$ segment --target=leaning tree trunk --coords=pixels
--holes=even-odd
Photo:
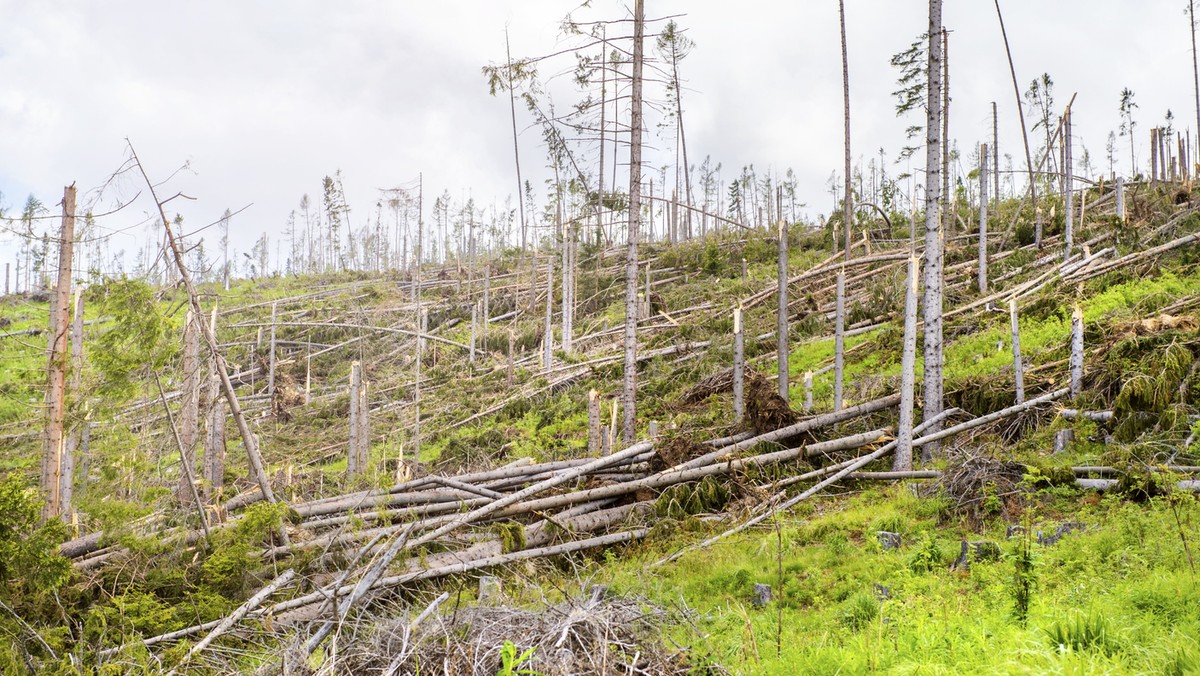
[[[631,95],[630,134],[629,197],[629,219],[627,233],[624,345],[623,422],[623,437],[625,445],[632,444],[635,436],[636,414],[637,361],[636,356],[636,336],[638,317],[637,285],[638,281],[638,245],[641,205],[642,119],[644,8],[644,0],[635,0],[634,11],[634,34]]]
[[[924,292],[924,355],[923,414],[925,418],[934,417],[942,411],[942,247],[939,212],[941,184],[941,156],[943,140],[941,136],[942,76],[942,0],[929,0],[928,53],[928,98],[926,128],[926,174]]]

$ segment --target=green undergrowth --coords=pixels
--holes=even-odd
[[[1185,674],[1200,670],[1200,591],[1166,497],[1137,505],[1117,495],[1102,498],[1071,489],[1045,489],[1030,496],[1024,525],[1049,536],[1065,520],[1083,525],[1052,545],[1031,544],[1030,596],[1027,620],[1021,623],[1015,605],[1015,577],[1024,537],[1006,537],[1010,524],[994,517],[979,532],[958,521],[945,498],[917,498],[903,485],[886,488],[868,488],[837,499],[811,503],[782,517],[778,534],[771,522],[658,568],[648,565],[679,546],[699,540],[705,533],[689,533],[630,549],[621,556],[608,558],[599,577],[619,590],[638,591],[662,603],[684,602],[696,613],[695,632],[676,636],[693,654],[744,674],[931,673],[1070,673]],[[990,542],[965,570],[952,568],[963,540]],[[1194,528],[1200,516],[1200,505],[1189,496],[1176,503],[1185,527]],[[763,608],[753,604],[755,583],[771,585],[775,599]],[[885,552],[877,538],[879,530],[901,534],[902,548]]]

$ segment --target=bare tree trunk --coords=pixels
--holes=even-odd
[[[643,44],[645,13],[644,0],[634,0],[634,35],[631,92],[629,188],[629,218],[627,238],[624,349],[623,417],[623,442],[628,445],[634,443],[636,419],[637,362],[636,358],[638,255],[638,243],[641,212],[641,177],[643,118],[642,114],[643,70]]]
[[[56,517],[70,510],[70,505],[64,504],[62,491],[65,442],[65,406],[68,336],[70,321],[69,311],[76,200],[76,190],[73,184],[64,188],[62,223],[59,239],[59,258],[58,277],[52,300],[48,357],[48,384],[46,396],[46,417],[42,456],[41,489],[47,494],[42,514],[43,520]]]
[[[1073,246],[1074,210],[1073,197],[1073,170],[1071,110],[1069,105],[1063,116],[1063,136],[1062,140],[1064,157],[1063,167],[1064,185],[1064,229],[1065,251],[1064,260],[1071,257]]]
[[[980,144],[980,163],[979,178],[980,182],[979,215],[978,271],[978,289],[980,294],[986,294],[988,286],[988,248],[987,244],[988,194],[988,144]]]
[[[600,454],[602,450],[601,431],[601,409],[599,393],[595,389],[591,389],[588,394],[588,451],[589,455],[594,456]]]
[[[1035,241],[1037,248],[1041,248],[1042,231],[1041,214],[1038,205],[1036,184],[1032,159],[1024,116],[1022,99],[1004,23],[999,0],[994,1],[1006,51],[1014,94],[1014,98],[1019,118],[1028,170],[1028,188],[1036,216],[1035,231]]]
[[[86,416],[77,416],[72,428],[68,433],[61,473],[60,492],[65,511],[69,511],[73,500],[74,477],[77,455],[87,453],[84,441],[86,437],[85,431],[90,423]],[[70,386],[79,399],[83,399],[82,384],[82,373],[84,365],[83,341],[84,323],[84,299],[82,287],[75,287],[74,312],[71,328],[71,346],[72,374]]]
[[[835,338],[834,400],[833,405],[833,411],[840,411],[843,406],[844,368],[845,303],[845,276],[844,269],[838,272],[836,280]]]
[[[1192,48],[1193,62],[1194,87],[1198,141],[1200,141],[1200,67],[1197,60],[1196,31],[1196,22],[1194,10],[1194,0],[1189,0],[1188,8],[1189,24]]]
[[[181,452],[188,471],[181,471],[180,484],[177,490],[177,499],[184,504],[193,499],[195,488],[190,484],[193,478],[191,468],[196,467],[196,450],[198,435],[201,378],[200,373],[199,345],[200,323],[204,321],[203,316],[195,314],[190,307],[186,312],[185,319],[183,341],[183,358],[182,405],[178,430]]]
[[[491,270],[490,259],[485,264],[484,290],[483,293],[482,309],[483,313],[482,320],[482,339],[486,349],[488,329],[489,329],[490,311],[490,268]]]
[[[942,27],[941,32],[941,42],[942,46],[941,61],[943,79],[941,83],[942,108],[941,113],[942,134],[941,139],[941,156],[942,168],[941,172],[942,186],[941,195],[942,213],[942,237],[943,241],[955,232],[956,199],[952,200],[952,195],[956,198],[956,193],[952,193],[950,176],[951,170],[949,154],[951,146],[949,131],[949,116],[950,110],[948,50],[948,32]],[[948,209],[944,208],[947,203],[951,203],[954,208]]]
[[[543,369],[548,372],[552,366],[553,335],[552,330],[553,304],[553,257],[547,257],[546,296],[543,347]]]
[[[277,304],[272,302],[271,311],[271,324],[269,337],[268,376],[268,386],[267,391],[268,397],[273,397],[275,392],[275,385],[277,361],[276,352],[276,342]]]
[[[810,370],[804,373],[804,413],[810,413],[813,409],[813,372]]]
[[[893,469],[899,471],[911,470],[913,463],[913,419],[917,330],[916,325],[919,263],[917,257],[911,256],[909,262],[906,287],[904,330],[901,374],[901,399],[899,413],[897,444],[894,458]]]
[[[941,201],[941,158],[943,140],[940,136],[942,107],[942,0],[929,0],[928,53],[928,98],[926,128],[926,151],[925,250],[924,273],[924,355],[923,416],[927,419],[937,416],[943,409],[942,385],[942,242],[939,209]]]
[[[360,419],[362,414],[361,409],[363,402],[362,390],[363,386],[362,367],[360,361],[352,361],[351,366],[349,389],[349,447],[347,467],[347,477],[355,477],[361,475],[366,469],[366,459],[363,451],[364,441],[361,437]]]
[[[844,124],[844,192],[843,209],[844,231],[844,248],[845,256],[848,260],[851,255],[851,245],[853,214],[852,198],[851,165],[851,143],[850,100],[848,76],[848,57],[846,33],[844,0],[839,0],[839,15],[843,72]]]
[[[998,130],[998,119],[997,104],[993,100],[992,104],[993,120],[993,142],[991,147],[993,164],[992,168],[993,180],[993,197],[998,203],[1001,198],[1000,183],[999,161]]]
[[[510,99],[510,109],[513,138],[514,158],[517,180],[518,212],[520,216],[521,234],[521,248],[523,252],[527,247],[527,231],[524,204],[524,195],[519,158],[518,132],[515,114],[515,93],[513,83],[513,67],[507,29],[505,33],[506,41],[506,56],[508,68],[508,80]]]
[[[1150,128],[1150,178],[1151,188],[1157,188],[1157,184],[1159,179],[1158,168],[1158,153],[1159,149],[1158,138],[1158,128]]]
[[[788,336],[788,230],[781,220],[778,229],[778,272],[777,295],[777,333],[778,392],[786,403],[789,399],[789,387],[790,375],[789,356],[790,348]]]
[[[510,327],[507,333],[508,339],[506,378],[506,383],[509,388],[513,386],[514,364],[514,330]]]
[[[479,306],[476,301],[471,307],[470,341],[469,342],[469,363],[474,364],[475,360],[477,327],[478,319],[478,313]]]
[[[1020,404],[1025,401],[1023,364],[1021,352],[1017,302],[1015,297],[1009,300],[1009,308],[1011,331],[1012,350],[1014,359],[1014,370],[1016,403]]]
[[[1071,325],[1072,332],[1071,339],[1070,369],[1071,387],[1071,397],[1079,397],[1082,391],[1083,363],[1084,359],[1083,348],[1083,312],[1077,304],[1073,309]]]
[[[209,407],[206,433],[203,476],[207,483],[207,493],[211,502],[218,504],[222,501],[225,459],[226,455],[225,403],[220,394],[220,380],[216,370],[216,359],[210,359],[208,386]]]
[[[734,345],[732,385],[733,391],[733,405],[735,422],[740,424],[744,418],[744,333],[742,323],[742,307],[735,307],[733,315],[733,331]]]
[[[1124,181],[1123,177],[1116,177],[1116,214],[1121,223],[1124,223],[1126,219],[1125,210],[1125,198]]]
[[[241,408],[239,401],[228,374],[224,359],[220,352],[214,331],[205,324],[199,324],[204,330],[203,335],[210,352],[217,360],[223,393],[230,406],[230,411],[238,427],[246,450],[252,476],[259,485],[263,496],[269,502],[276,502],[261,456],[257,438],[250,428]],[[199,315],[202,311],[198,294],[183,259],[183,254],[167,219],[162,202],[158,199],[153,183],[149,178],[136,153],[130,145],[130,150],[158,208],[170,248],[182,281],[187,292],[192,309]],[[286,540],[286,530],[280,530],[282,535]]]

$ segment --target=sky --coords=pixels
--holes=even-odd
[[[289,215],[305,192],[319,204],[322,178],[341,170],[355,228],[372,214],[381,188],[409,184],[420,174],[428,197],[448,190],[456,200],[471,196],[481,205],[503,202],[516,188],[508,100],[490,96],[480,67],[504,61],[506,27],[514,57],[549,54],[574,44],[559,34],[560,21],[579,3],[548,0],[377,0],[171,3],[150,1],[0,0],[0,206],[15,217],[31,193],[56,213],[64,185],[74,182],[98,213],[138,197],[129,207],[99,219],[111,250],[136,251],[150,235],[152,206],[135,176],[108,179],[128,157],[127,138],[164,194],[186,193],[168,206],[168,217],[182,216],[188,232],[217,220],[225,209],[235,210],[230,245],[245,252],[264,231],[279,243]],[[842,77],[836,1],[647,0],[647,17],[674,16],[697,46],[681,67],[689,160],[722,162],[725,184],[746,164],[781,175],[794,168],[806,217],[814,220],[833,205],[827,182],[842,165]],[[1096,166],[1104,168],[1107,134],[1119,128],[1119,94],[1126,86],[1135,92],[1136,158],[1145,166],[1149,129],[1174,110],[1177,129],[1195,129],[1196,118],[1186,0],[1001,0],[1021,90],[1044,71],[1054,79],[1057,109],[1074,94],[1075,156],[1086,146]],[[846,0],[853,152],[856,158],[876,157],[883,148],[891,175],[910,167],[892,164],[914,119],[897,119],[894,110],[897,71],[888,62],[927,28],[927,3],[910,0]],[[994,6],[985,0],[945,2],[943,23],[950,31],[951,132],[964,156],[991,135],[991,101],[998,103],[1001,153],[1023,162],[1014,95]],[[536,185],[547,176],[545,148],[529,114],[518,108],[523,170]],[[618,19],[630,16],[629,2],[594,0],[577,18]],[[568,108],[576,94],[561,77],[548,86],[558,109]],[[650,165],[671,162],[662,138],[650,135]],[[0,232],[0,261],[15,261],[16,238]],[[560,58],[542,65],[542,76],[570,70],[571,60]],[[1129,174],[1129,139],[1121,138],[1117,172]],[[203,230],[211,252],[219,235]]]

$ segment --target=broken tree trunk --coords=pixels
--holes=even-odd
[[[1024,370],[1021,352],[1017,304],[1015,296],[1009,300],[1009,308],[1011,332],[1012,349],[1014,361],[1015,393],[1017,404],[1023,403],[1025,398],[1024,385]]]
[[[365,426],[363,422],[366,416],[366,408],[365,385],[362,370],[362,364],[358,361],[353,361],[351,365],[351,369],[349,389],[349,449],[347,467],[347,476],[352,477],[360,475],[366,471],[368,460],[368,441],[365,437]]]
[[[599,394],[595,389],[591,389],[588,394],[588,451],[589,455],[597,455],[601,454],[601,422],[600,418],[601,412],[600,398]]]
[[[742,309],[738,306],[734,309],[733,320],[734,343],[733,368],[733,407],[735,423],[740,424],[744,418],[744,333],[742,325]]]
[[[1116,216],[1122,224],[1126,222],[1125,211],[1125,189],[1123,177],[1118,176],[1116,179]]]
[[[59,238],[59,256],[58,277],[52,300],[50,316],[50,335],[48,351],[48,384],[46,394],[45,428],[42,447],[41,488],[47,497],[42,512],[43,519],[53,518],[70,510],[70,504],[64,504],[62,491],[65,442],[65,414],[68,335],[70,320],[69,309],[76,198],[76,188],[73,184],[64,188],[61,231]]]
[[[1082,392],[1083,364],[1083,314],[1081,309],[1077,304],[1073,310],[1071,324],[1070,382],[1070,390],[1072,398],[1080,396]]]
[[[182,402],[178,432],[183,460],[187,465],[188,472],[181,472],[180,482],[176,495],[181,505],[191,501],[196,492],[191,468],[196,468],[196,450],[198,438],[200,395],[199,325],[203,320],[203,315],[197,315],[190,307],[185,314],[183,342],[183,364]]]

